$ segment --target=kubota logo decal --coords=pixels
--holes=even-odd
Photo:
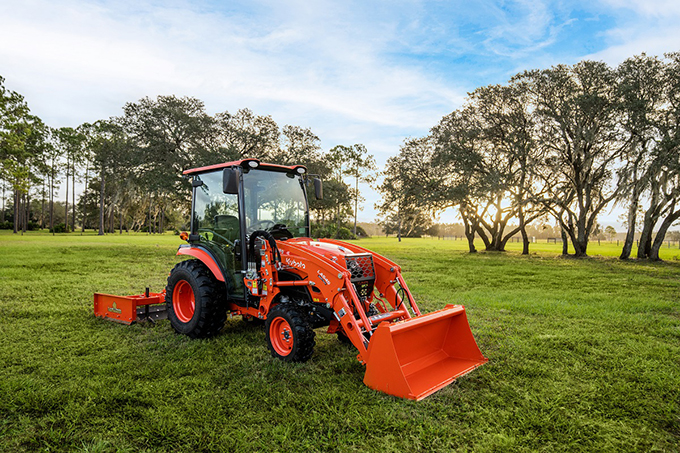
[[[330,282],[326,276],[320,271],[317,271],[317,274],[319,278],[325,285],[329,285],[330,283]]]
[[[285,260],[287,265],[298,268],[303,269],[307,268],[306,267],[304,263],[300,261],[295,260],[290,258],[286,258]]]
[[[110,306],[107,311],[119,314],[123,313],[122,312],[122,310],[116,307],[116,303],[114,301],[111,308]]]

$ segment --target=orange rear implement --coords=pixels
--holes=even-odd
[[[167,318],[165,302],[165,292],[157,293],[149,293],[148,289],[144,295],[121,296],[98,293],[94,293],[94,312],[96,316],[129,325],[135,322],[150,320],[154,321]]]

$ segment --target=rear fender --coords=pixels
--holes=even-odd
[[[189,255],[199,260],[207,266],[218,281],[225,282],[225,277],[219,265],[211,253],[205,249],[195,246],[186,246],[180,246],[177,252],[177,255]]]

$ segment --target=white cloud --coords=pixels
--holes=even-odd
[[[670,16],[680,16],[680,3],[676,0],[603,0],[604,4],[609,6],[614,9],[627,9],[632,11],[636,14],[648,17],[661,18],[666,18]]]
[[[647,1],[631,0],[604,0],[604,5],[611,8],[611,14],[619,18],[616,26],[608,30],[603,30],[602,33],[608,44],[606,48],[587,56],[587,58],[603,60],[611,65],[617,65],[627,58],[644,53],[661,56],[666,52],[680,50],[680,29],[678,25],[680,21],[680,2],[673,0]]]
[[[263,24],[263,28],[243,27],[240,18],[225,17],[220,14],[196,12],[185,6],[159,7],[140,7],[142,16],[121,14],[112,7],[83,7],[77,2],[59,3],[34,1],[18,5],[13,14],[0,19],[0,55],[4,62],[0,71],[20,79],[38,72],[49,74],[48,84],[72,82],[70,89],[90,96],[93,92],[117,92],[121,97],[119,103],[136,100],[122,96],[169,93],[194,95],[231,109],[269,102],[287,104],[290,110],[322,109],[352,120],[392,126],[411,125],[426,128],[432,124],[426,111],[460,101],[461,95],[415,68],[395,66],[381,60],[377,46],[386,39],[370,40],[385,30],[360,34],[341,20],[327,24],[319,18],[318,10],[297,14],[310,9],[291,7],[292,21],[280,16],[275,24]],[[22,46],[12,44],[11,36],[22,36]],[[73,112],[76,123],[91,118],[80,118]]]

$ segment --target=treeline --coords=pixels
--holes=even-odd
[[[156,232],[188,228],[191,184],[181,174],[186,169],[245,158],[255,158],[284,165],[305,164],[311,174],[323,175],[325,200],[310,200],[316,235],[348,238],[361,232],[356,230],[356,216],[361,200],[357,183],[371,180],[375,170],[374,159],[363,145],[337,146],[326,152],[321,151],[319,138],[308,128],[287,125],[280,128],[270,116],[259,116],[247,109],[208,115],[202,101],[191,97],[160,96],[155,99],[145,98],[125,105],[121,116],[73,127],[51,128],[31,114],[23,96],[4,87],[4,80],[0,77],[0,177],[3,199],[1,224],[11,225],[15,232],[36,228],[48,228],[54,232],[98,227],[99,233],[128,230]],[[65,188],[66,199],[57,201],[60,186]],[[84,184],[85,189],[76,197],[76,183]],[[11,196],[6,206],[6,194]]]
[[[441,119],[426,136],[406,140],[397,155],[389,159],[381,189],[385,201],[379,206],[386,222],[404,234],[428,227],[437,213],[449,207],[456,207],[461,216],[470,252],[475,252],[474,238],[481,238],[487,250],[502,251],[510,238],[519,233],[524,241],[523,253],[529,252],[528,226],[534,222],[555,222],[559,227],[565,255],[571,242],[577,256],[586,256],[589,239],[598,226],[597,218],[604,210],[616,205],[627,209],[627,233],[621,255],[622,260],[630,257],[638,223],[641,227],[637,257],[657,260],[667,230],[680,216],[680,53],[671,53],[662,58],[644,55],[629,58],[614,69],[602,62],[583,61],[571,66],[559,65],[548,69],[525,71],[511,78],[506,84],[481,87],[470,93],[462,107]]]

